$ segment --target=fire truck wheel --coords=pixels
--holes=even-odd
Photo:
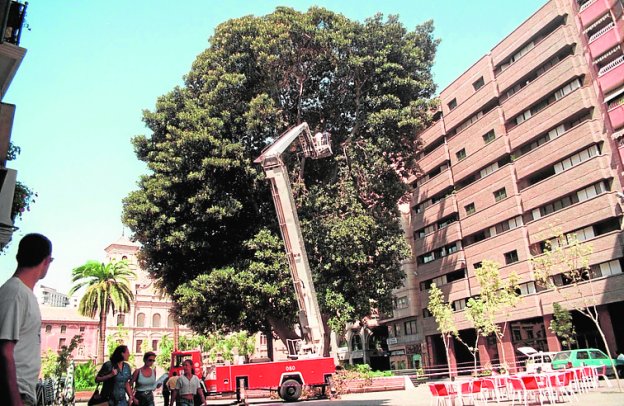
[[[282,399],[288,402],[292,402],[298,400],[302,393],[302,388],[301,384],[297,381],[293,379],[288,379],[280,386],[279,390],[279,394]]]

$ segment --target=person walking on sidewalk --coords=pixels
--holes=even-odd
[[[134,371],[131,382],[134,386],[135,391],[134,396],[137,401],[139,406],[155,406],[153,392],[156,388],[156,371],[154,367],[154,364],[156,360],[156,354],[150,351],[144,354],[143,359],[144,365],[140,368]]]
[[[184,373],[179,378],[176,383],[176,387],[172,394],[171,404],[177,397],[178,406],[194,406],[194,395],[196,394],[200,397],[202,405],[206,405],[206,402],[199,378],[193,374],[193,367],[191,359],[188,359],[183,362],[183,369]]]

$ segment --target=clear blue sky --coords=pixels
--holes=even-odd
[[[379,1],[360,0],[326,1],[229,1],[189,0],[182,2],[155,0],[110,1],[98,0],[30,0],[26,17],[30,31],[24,31],[20,44],[28,51],[3,101],[18,105],[11,140],[22,149],[21,155],[7,166],[18,170],[18,179],[39,193],[36,202],[16,225],[20,228],[14,235],[12,245],[0,258],[0,284],[14,272],[17,243],[26,232],[42,232],[53,240],[55,260],[43,284],[65,292],[69,289],[71,270],[89,259],[103,260],[105,247],[119,238],[122,232],[120,200],[136,187],[136,180],[146,169],[135,157],[130,141],[132,136],[148,132],[141,120],[142,109],[153,109],[157,97],[180,84],[195,58],[206,47],[216,25],[228,19],[250,14],[263,15],[272,12],[276,6],[285,4],[303,12],[313,5],[323,6],[353,19],[362,20],[377,13],[397,14],[409,30],[427,19],[433,19],[436,27],[435,35],[442,40],[434,69],[436,82],[441,90],[544,4],[544,0],[501,1],[497,0]]]

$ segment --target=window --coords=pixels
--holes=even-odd
[[[473,269],[480,269],[482,266],[482,262],[478,262],[473,264]]]
[[[143,352],[141,350],[143,344],[143,340],[137,339],[136,342],[135,349],[135,353],[139,353]]]
[[[484,78],[482,77],[481,76],[478,80],[473,83],[473,87],[475,91],[479,90],[480,88],[484,86]]]
[[[139,313],[137,316],[137,327],[145,327],[145,314],[143,313]]]
[[[64,346],[66,345],[66,338],[60,338],[59,340],[58,349],[60,349]]]
[[[408,300],[407,296],[403,296],[396,299],[396,309],[403,309],[408,307]]]
[[[81,333],[85,332],[85,327],[83,326],[79,328],[79,330]]]
[[[495,201],[498,202],[506,198],[507,197],[505,188],[501,188],[501,189],[495,191],[494,193]]]
[[[157,313],[153,315],[152,320],[152,327],[159,328],[161,324],[161,318],[160,314]]]
[[[363,349],[361,337],[357,334],[356,334],[352,336],[351,341],[351,349],[352,351],[361,350]]]
[[[65,334],[67,329],[66,326],[67,325],[61,325],[60,332],[61,334]]]
[[[460,311],[465,309],[466,305],[466,300],[465,298],[463,299],[456,300],[451,303],[451,306],[454,311]]]
[[[464,207],[467,216],[474,214],[476,210],[475,205],[474,203],[470,203]]]
[[[118,314],[117,315],[117,326],[124,326],[125,322],[125,315],[124,313],[120,313]]]
[[[514,250],[504,254],[505,260],[506,265],[518,262],[519,258],[518,259],[518,254],[516,250]]]
[[[428,310],[430,309],[424,308],[422,312],[423,314],[423,318],[427,318],[432,317],[432,313]]]
[[[490,131],[482,136],[482,137],[484,141],[486,145],[496,139],[494,130],[490,130]]]
[[[462,148],[462,149],[456,152],[456,156],[458,160],[459,161],[460,161],[466,158],[466,152],[464,148]]]
[[[167,323],[167,327],[171,328],[174,327],[174,319],[173,315],[169,315],[168,318]]]
[[[260,337],[260,345],[267,345],[267,336],[265,334],[261,334]],[[169,406],[167,405],[166,405],[164,406]]]
[[[532,294],[536,293],[536,286],[534,281],[530,281],[525,283],[519,284],[517,290],[516,288],[516,293],[521,296]]]
[[[158,340],[152,340],[152,351],[157,351],[158,349]]]
[[[45,330],[46,333],[51,333],[52,327],[51,325],[46,325]]]
[[[480,170],[479,175],[480,173],[480,179],[483,178],[497,170],[499,167],[498,161],[493,163]]]
[[[417,325],[416,320],[411,320],[413,321],[408,321],[404,323],[405,334],[408,335],[412,335],[417,333]]]
[[[580,359],[589,359],[589,356],[587,351],[578,351],[577,354],[577,360]]]
[[[455,98],[451,100],[447,105],[450,111],[456,108],[457,107],[457,103],[456,98]]]

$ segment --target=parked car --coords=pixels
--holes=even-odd
[[[552,369],[554,370],[566,368],[586,366],[600,366],[605,365],[607,375],[613,375],[613,371],[611,365],[611,361],[603,351],[593,348],[588,348],[584,349],[577,349],[558,352],[553,358],[552,365]],[[618,369],[624,366],[624,362],[613,359],[614,363]]]
[[[552,372],[552,360],[556,352],[538,352],[533,354],[529,355],[526,361],[526,372],[533,373]]]
[[[526,367],[526,372],[532,373],[551,372],[552,370],[552,364],[551,366],[552,359],[556,352],[546,352],[538,351],[531,347],[520,347],[516,349],[523,354],[527,356],[525,367]]]

